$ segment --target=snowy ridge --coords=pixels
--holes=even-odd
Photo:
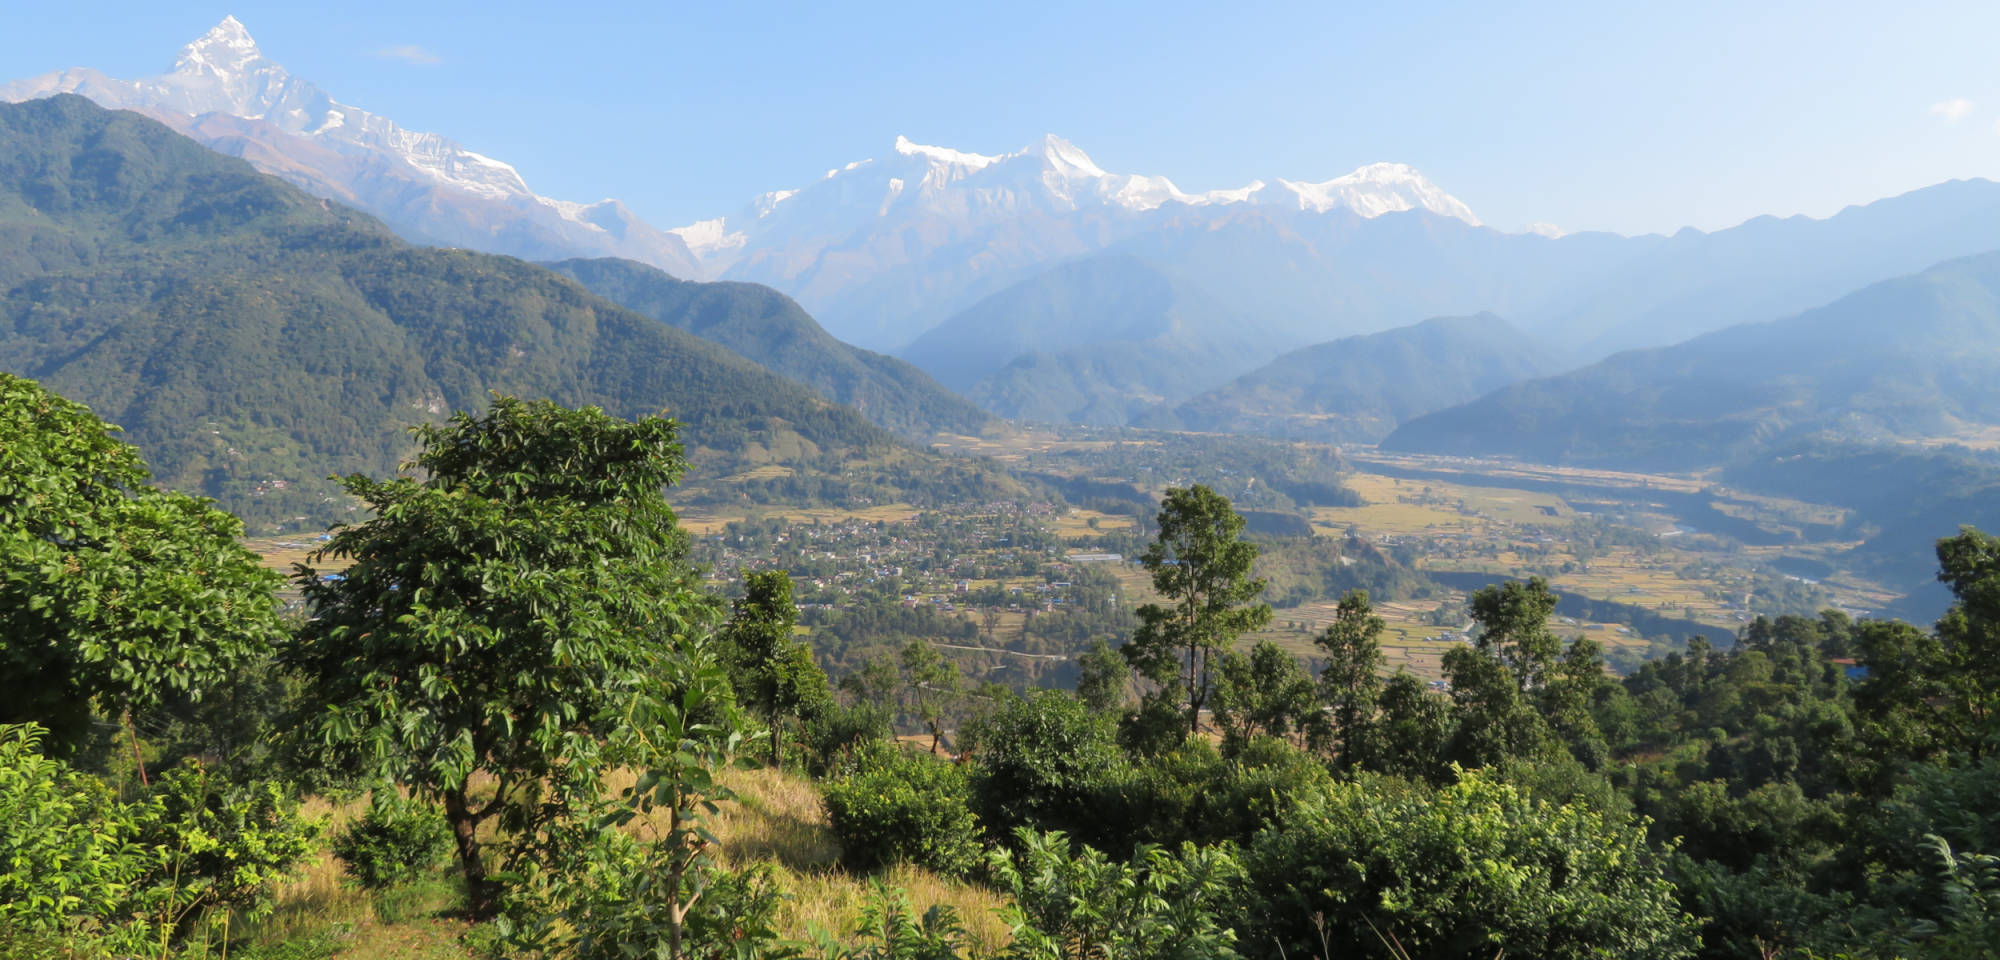
[[[379,115],[333,100],[327,93],[264,56],[251,34],[238,19],[229,15],[202,36],[184,47],[165,74],[136,81],[117,80],[88,69],[70,70],[0,86],[0,100],[15,101],[75,92],[108,107],[144,111],[187,131],[189,124],[171,118],[197,119],[217,114],[270,124],[282,133],[303,137],[349,156],[389,161],[410,178],[469,195],[472,200],[502,204],[513,211],[490,210],[467,214],[470,220],[487,222],[544,211],[561,221],[530,228],[542,238],[521,250],[493,238],[507,230],[494,226],[463,236],[464,227],[425,229],[458,243],[522,255],[615,254],[647,260],[685,277],[699,269],[678,238],[645,224],[614,200],[584,205],[536,195],[512,164],[469,150],[440,134],[408,130]],[[353,190],[346,199],[366,205],[364,190]]]
[[[918,143],[899,135],[884,158],[859,160],[828,171],[821,180],[803,188],[763,194],[735,216],[706,220],[673,230],[717,273],[755,250],[847,235],[884,219],[937,217],[966,224],[988,223],[1031,214],[1063,215],[1095,209],[1135,215],[1176,205],[1192,208],[1247,204],[1270,205],[1318,214],[1342,209],[1365,218],[1415,209],[1480,225],[1471,209],[1406,164],[1375,163],[1328,181],[1257,180],[1243,187],[1190,194],[1166,177],[1109,173],[1073,143],[1051,134],[1016,152],[989,155]]]

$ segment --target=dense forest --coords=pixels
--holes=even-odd
[[[342,480],[367,516],[333,530],[313,563],[293,572],[304,615],[285,611],[274,574],[240,545],[241,521],[197,499],[151,487],[141,459],[91,412],[29,380],[0,375],[0,665],[10,695],[0,709],[0,952],[16,957],[340,956],[338,931],[273,922],[280,889],[326,849],[381,906],[417,884],[445,891],[456,956],[970,958],[1416,957],[1986,957],[2000,937],[2000,711],[2000,540],[1969,528],[1936,543],[1939,578],[1956,600],[1934,628],[1829,614],[1754,620],[1730,645],[1699,639],[1616,677],[1595,642],[1554,632],[1555,593],[1541,579],[1496,583],[1471,594],[1472,641],[1449,650],[1438,685],[1382,669],[1381,620],[1358,588],[1315,641],[1314,670],[1268,643],[1238,644],[1273,617],[1244,520],[1225,497],[1200,483],[1167,490],[1141,557],[1158,599],[1132,610],[1127,633],[1080,656],[1071,689],[971,688],[928,641],[828,674],[815,646],[864,626],[825,619],[803,633],[789,575],[759,571],[732,602],[705,588],[668,500],[687,463],[676,423],[508,398],[416,430],[413,472]],[[742,766],[810,785],[829,820],[845,875],[876,878],[868,902],[815,940],[780,934],[774,918],[795,895],[772,869],[735,862],[713,826],[749,804],[731,785]],[[993,898],[1005,931],[996,943],[973,936],[978,919],[939,905],[920,912],[894,879],[913,871]]]

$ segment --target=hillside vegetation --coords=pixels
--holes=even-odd
[[[545,270],[511,258],[410,246],[368,218],[309,196],[135,114],[106,111],[77,96],[0,106],[0,303],[0,368],[41,379],[128,430],[168,486],[217,497],[254,520],[332,516],[327,474],[390,470],[413,450],[405,428],[485,404],[489,390],[601,406],[621,416],[666,411],[690,426],[698,477],[780,462],[894,483],[913,472],[882,469],[919,456],[855,413],[708,340],[612,304]]]
[[[574,259],[546,264],[549,269],[573,279],[604,299],[720,344],[859,413],[879,425],[912,440],[924,440],[939,432],[976,435],[990,424],[993,417],[941,386],[927,374],[902,360],[847,345],[831,336],[791,298],[760,284],[728,282],[704,283],[679,280],[653,267],[622,259]]]

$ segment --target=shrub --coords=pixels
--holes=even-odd
[[[1381,936],[1392,936],[1414,960],[1506,954],[1560,960],[1688,957],[1697,943],[1698,922],[1681,911],[1656,855],[1645,843],[1645,827],[1581,803],[1554,804],[1536,801],[1514,787],[1474,771],[1454,785],[1436,790],[1378,777],[1332,785],[1284,814],[1279,823],[1257,835],[1246,863],[1260,894],[1255,929],[1245,931],[1245,942],[1276,943],[1297,955],[1322,946],[1320,932],[1311,928],[1311,918],[1322,915],[1334,956],[1367,956],[1381,948]]]
[[[901,860],[957,877],[968,872],[979,863],[978,821],[970,809],[970,788],[963,769],[937,759],[886,746],[869,754],[856,770],[826,784],[823,798],[833,831],[843,847],[843,862],[852,870],[870,870]]]
[[[1088,709],[1072,695],[1062,691],[1041,691],[1030,697],[1009,703],[976,725],[971,734],[977,769],[973,784],[977,812],[996,837],[1005,837],[1016,827],[1029,826],[1042,830],[1059,829],[1084,837],[1095,836],[1103,818],[1096,801],[1103,787],[1125,776],[1125,764],[1115,742],[1113,723]]]
[[[444,818],[428,807],[379,800],[366,813],[333,841],[332,851],[350,876],[365,889],[378,890],[414,879],[445,856],[451,844],[449,828]]]

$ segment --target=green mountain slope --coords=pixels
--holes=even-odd
[[[329,516],[324,476],[335,471],[389,471],[408,450],[405,426],[483,404],[490,390],[597,405],[622,416],[665,410],[680,418],[699,475],[716,476],[774,463],[846,474],[843,483],[916,474],[891,464],[921,456],[856,414],[707,340],[609,303],[544,269],[510,258],[408,246],[375,221],[317,199],[184,139],[153,121],[66,96],[0,108],[0,368],[40,380],[126,428],[166,484],[215,496],[253,520]]]
[[[1406,423],[1382,443],[1385,448],[1420,452],[1511,455],[1540,461],[1685,471],[1728,461],[1782,442],[1808,437],[1871,441],[1944,437],[2000,422],[2000,253],[1950,261],[1918,274],[1872,285],[1821,308],[1783,320],[1737,326],[1666,348],[1627,352],[1562,376],[1530,381]]]
[[[1181,405],[1143,417],[1140,425],[1217,432],[1253,433],[1289,439],[1330,442],[1379,440],[1405,420],[1468,401],[1496,389],[1552,371],[1549,353],[1496,315],[1482,314],[1469,317],[1442,317],[1375,334],[1344,338],[1294,351]]]
[[[942,387],[927,374],[907,362],[848,345],[832,337],[792,299],[764,285],[732,282],[708,283],[681,281],[657,269],[628,259],[571,259],[543,265],[572,278],[603,298],[725,346],[779,374],[813,388],[825,396],[853,408],[877,424],[912,439],[923,440],[939,432],[976,435],[993,420],[989,414]]]

